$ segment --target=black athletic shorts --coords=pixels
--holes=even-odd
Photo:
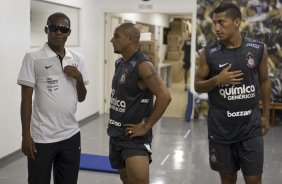
[[[211,168],[216,171],[220,172],[229,173],[233,173],[241,169],[244,176],[252,176],[261,175],[263,172],[264,149],[263,144],[263,139],[262,135],[257,137],[251,138],[240,142],[229,144],[223,144],[215,142],[210,140],[209,143],[209,159]]]
[[[149,142],[144,144],[136,142],[135,142],[132,140],[118,140],[112,137],[110,137],[109,146],[109,157],[112,168],[119,169],[125,168],[126,167],[125,163],[125,159],[132,156],[143,155],[148,156],[149,162],[150,163],[152,162],[151,153],[152,155],[151,147],[151,143]]]

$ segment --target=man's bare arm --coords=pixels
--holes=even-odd
[[[142,79],[142,80],[149,89],[156,97],[154,105],[153,111],[149,117],[148,118],[146,124],[146,126],[148,129],[152,127],[159,119],[163,114],[165,111],[171,100],[171,96],[169,91],[164,82],[160,76],[151,62],[142,62],[139,66],[138,70],[139,74],[139,75]]]
[[[267,60],[268,56],[266,46],[264,46],[264,51],[262,60],[259,66],[259,76],[260,90],[260,94],[262,103],[263,111],[262,122],[263,134],[266,134],[268,129],[269,129],[269,113],[270,95],[270,82],[268,76],[268,71]]]
[[[159,75],[156,70],[152,63],[150,62],[145,61],[140,64],[138,70],[139,76],[141,77],[143,85],[142,84],[143,88],[147,88],[154,94],[156,98],[154,104],[153,110],[152,112],[146,121],[136,125],[132,124],[125,124],[126,129],[125,130],[125,134],[128,135],[130,134],[131,136],[132,137],[144,135],[148,130],[154,126],[161,117],[165,111],[167,107],[171,101],[171,96],[169,91],[164,82]],[[131,134],[128,132],[132,132]]]
[[[22,151],[27,157],[31,159],[35,159],[35,157],[34,153],[36,152],[36,148],[30,133],[30,125],[32,110],[32,101],[33,89],[32,87],[24,86],[22,84],[22,88],[21,112],[22,132]]]
[[[209,92],[217,86],[216,78],[215,77],[211,79],[207,80],[206,79],[210,71],[209,67],[206,60],[205,54],[205,50],[203,49],[200,54],[199,59],[199,64],[197,70],[196,70],[194,87],[196,92],[201,93]]]

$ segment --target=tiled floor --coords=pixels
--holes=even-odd
[[[208,158],[207,133],[206,122],[202,120],[187,123],[178,118],[164,118],[154,126],[153,155],[153,161],[150,167],[150,184],[218,184],[220,183],[218,174],[209,168]],[[282,178],[282,126],[278,125],[271,128],[265,139],[265,161],[263,179],[263,184],[281,184]],[[82,139],[82,152],[103,155],[108,155],[108,137],[106,134],[106,130],[108,115],[102,115],[81,127]],[[0,163],[0,184],[27,184],[26,158],[20,155],[6,163]],[[80,170],[78,184],[121,184],[118,174],[113,174]],[[240,173],[237,184],[243,184],[242,176]]]
[[[167,117],[174,117],[179,118],[184,117],[185,112],[187,103],[187,91],[184,91],[184,81],[181,81],[177,83],[171,83],[171,85],[169,89],[171,93],[172,99],[171,103],[170,104],[166,110],[164,115]]]

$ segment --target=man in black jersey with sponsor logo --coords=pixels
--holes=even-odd
[[[241,14],[240,10],[235,4],[229,3],[223,3],[214,10],[213,18],[214,26],[219,40],[215,43],[207,46],[200,54],[200,63],[195,75],[195,90],[199,93],[204,93],[208,92],[209,99],[208,131],[210,163],[212,169],[219,172],[222,184],[235,184],[237,179],[237,171],[241,168],[246,184],[260,184],[263,170],[263,137],[267,132],[269,128],[269,115],[270,85],[268,76],[266,47],[262,43],[242,36],[239,30],[241,19]],[[263,108],[262,115],[259,108],[259,100],[262,101]]]
[[[165,111],[171,100],[169,91],[160,77],[150,59],[139,50],[139,45],[140,31],[131,23],[124,23],[117,27],[111,40],[114,48],[114,52],[123,56],[115,61],[115,71],[112,82],[112,87],[110,107],[110,117],[107,131],[110,138],[110,151],[109,156],[112,167],[119,170],[121,180],[125,184],[149,184],[149,164],[151,161],[151,155],[152,127],[158,121]],[[154,94],[156,98],[154,102],[153,98]]]

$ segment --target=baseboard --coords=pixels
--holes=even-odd
[[[1,158],[0,159],[0,168],[1,168],[10,163],[18,159],[23,157],[24,155],[21,150],[22,149],[19,149]],[[99,113],[97,112],[79,121],[79,125],[80,127],[85,125],[86,124],[99,117]]]
[[[18,159],[23,157],[24,155],[21,150],[20,148],[19,150],[17,150],[9,154],[8,155],[1,158],[0,159],[0,168],[1,168],[10,163]]]

